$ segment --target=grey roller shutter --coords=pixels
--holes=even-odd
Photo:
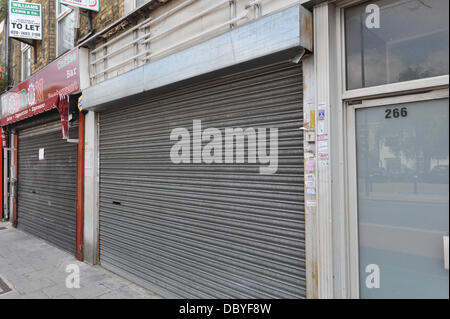
[[[77,158],[77,145],[63,140],[61,134],[61,121],[25,130],[19,131],[18,152],[18,228],[33,235],[43,239],[54,245],[75,254],[76,226],[76,180]],[[43,147],[45,160],[39,160],[39,151]],[[76,128],[71,128],[71,134],[77,133]]]
[[[305,252],[303,151],[302,122],[302,81],[301,66],[288,63],[282,63],[226,76],[207,82],[144,99],[123,103],[120,107],[100,113],[100,260],[104,267],[168,298],[305,298]],[[187,128],[192,133],[193,120],[202,120],[202,129],[217,128],[224,132],[224,128],[279,128],[279,166],[276,174],[262,176],[259,172],[260,164],[173,164],[170,157],[171,147],[176,143],[169,138],[174,128]]]

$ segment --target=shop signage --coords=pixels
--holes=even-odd
[[[57,106],[58,97],[68,95],[79,91],[79,50],[76,48],[53,62],[36,74],[1,96],[1,104],[0,127],[46,111]]]
[[[12,1],[10,0],[9,5],[9,15],[8,19],[9,27],[9,36],[14,38],[18,38],[38,40],[42,40],[42,9],[40,4]]]
[[[99,2],[101,1],[99,0],[60,0],[60,3],[67,5],[68,5],[81,8],[83,9],[95,11],[99,11],[100,7]]]

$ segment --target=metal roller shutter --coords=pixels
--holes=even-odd
[[[135,101],[101,113],[100,120],[100,260],[104,267],[168,298],[305,298],[305,248],[303,146],[302,119],[302,81],[301,66],[290,63],[281,63],[219,78],[212,81]],[[279,128],[279,166],[276,174],[262,176],[259,172],[260,164],[173,164],[170,157],[171,147],[176,143],[169,138],[174,128],[187,128],[192,133],[193,120],[202,120],[202,130],[209,128],[248,128]]]
[[[25,130],[19,131],[18,156],[18,228],[69,252],[75,253],[76,227],[76,191],[77,145],[69,143],[61,138],[61,121]],[[44,150],[45,160],[39,160],[39,151],[42,147]],[[77,134],[77,128],[71,128],[71,134]]]

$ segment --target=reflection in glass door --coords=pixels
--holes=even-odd
[[[444,266],[444,238],[449,235],[449,99],[435,100],[356,109],[356,134],[358,201],[360,291],[360,298],[449,298],[449,272]]]

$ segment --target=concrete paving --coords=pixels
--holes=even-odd
[[[5,290],[0,284],[0,299],[106,299],[159,299],[160,297],[120,277],[113,274],[98,266],[92,266],[78,261],[71,255],[31,235],[12,228],[10,224],[0,222],[0,281],[4,281],[12,290],[2,294]],[[68,265],[70,269],[79,267],[80,288],[71,288],[66,286],[66,279],[75,272],[66,272]],[[69,285],[75,281],[68,280]],[[1,230],[4,226],[6,229]]]

